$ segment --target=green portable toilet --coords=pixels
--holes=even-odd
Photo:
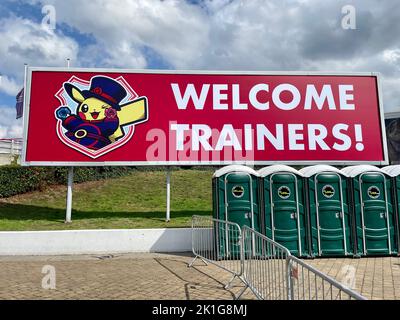
[[[338,169],[328,165],[316,165],[303,168],[298,171],[303,175],[306,182],[306,187],[307,210],[308,214],[311,249],[314,256],[345,256],[354,254],[354,246],[352,242],[351,221],[349,212],[347,182],[346,175]]]
[[[258,173],[254,170],[246,166],[240,165],[228,165],[216,171],[213,176],[213,218],[236,223],[241,227],[245,225],[259,232],[260,232],[260,219],[257,181]],[[222,231],[217,238],[219,241],[219,251],[222,256],[226,256],[224,252],[233,247],[237,249],[232,249],[237,256],[239,250],[238,239],[229,239],[238,245],[228,244],[223,240],[229,236],[225,229],[225,237]]]
[[[342,171],[348,175],[351,182],[352,206],[352,210],[355,220],[355,230],[357,249],[357,253],[361,255],[377,255],[394,254],[397,250],[397,245],[395,237],[395,229],[394,212],[392,203],[391,184],[391,178],[382,170],[374,166],[368,165],[360,165],[343,168]]]
[[[284,165],[272,165],[259,170],[260,209],[263,219],[263,234],[287,248],[294,255],[300,257],[309,256],[309,250],[307,226],[307,222],[305,208],[305,203],[302,174],[294,168]]]
[[[391,177],[392,202],[394,213],[394,229],[396,242],[396,246],[399,254],[400,252],[400,165],[393,165],[387,166],[382,168],[383,171]]]

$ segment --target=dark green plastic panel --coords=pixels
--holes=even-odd
[[[396,234],[397,230],[394,203],[392,188],[392,179],[385,175],[377,172],[366,172],[352,179],[352,183],[354,208],[353,209],[355,217],[357,242],[357,250],[358,254],[371,256],[372,255],[385,255],[396,254],[398,250],[398,243]]]
[[[292,173],[284,172],[279,172],[274,174],[264,177],[261,184],[263,193],[263,205],[264,231],[265,235],[279,243],[288,249],[293,255],[300,256],[308,256],[309,254],[307,239],[306,223],[304,198],[303,189],[303,184],[301,178]]]
[[[245,225],[255,229],[256,231],[260,231],[260,224],[258,200],[258,195],[257,178],[245,173],[237,172],[233,172],[217,178],[213,179],[213,216],[218,219],[237,223],[241,228]],[[237,233],[224,226],[220,225],[217,232],[217,245],[220,258],[239,257],[239,239],[235,236]],[[228,238],[229,245],[224,241]],[[253,207],[253,215],[251,210]]]
[[[320,173],[316,177],[316,186],[317,204],[316,217],[319,228],[319,243],[321,256],[332,255],[347,255],[351,249],[351,243],[350,239],[351,235],[349,219],[347,207],[345,180],[337,173]]]

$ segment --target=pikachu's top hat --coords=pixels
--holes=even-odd
[[[74,89],[80,92],[85,99],[93,97],[105,102],[118,111],[121,110],[120,102],[126,97],[127,93],[124,87],[119,83],[113,79],[103,76],[96,76],[92,78],[89,90],[81,90],[73,85],[69,83],[65,83],[64,87],[69,96],[73,98],[72,91]]]

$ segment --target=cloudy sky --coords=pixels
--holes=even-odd
[[[74,67],[147,68],[152,69],[184,69],[286,71],[373,71],[382,73],[385,112],[400,111],[400,4],[398,0],[363,0],[355,1],[323,0],[163,0],[68,0],[1,0],[0,5],[0,74],[0,137],[19,137],[22,133],[22,120],[15,120],[15,96],[23,85],[24,63],[34,66],[65,66],[68,57]],[[342,8],[349,5],[355,9],[355,20],[350,21],[347,9]],[[50,7],[55,9],[55,24],[46,15]],[[347,27],[343,29],[343,21]]]

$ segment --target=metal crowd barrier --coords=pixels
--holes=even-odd
[[[288,275],[288,258],[290,254],[289,250],[281,245],[245,225],[242,229],[242,243],[244,264],[244,270],[243,277],[245,281],[245,286],[237,298],[239,299],[248,288],[255,294],[258,299],[267,300],[283,300],[290,299],[289,285],[290,279]]]
[[[358,300],[366,300],[366,298],[335,280],[329,276],[323,273],[294,256],[289,256],[288,258],[291,281],[290,294],[292,300],[343,300],[345,299],[349,300],[353,299]]]
[[[241,279],[245,286],[236,298],[239,299],[247,289],[251,290],[258,299],[267,300],[337,300],[348,299],[365,300],[366,298],[299,259],[291,255],[288,249],[245,225],[242,230],[238,224],[205,216],[192,216],[192,250],[195,256],[188,266],[191,267],[196,260],[200,259],[206,264],[211,263],[231,273],[233,277],[225,287],[227,289],[235,278]]]
[[[243,272],[243,263],[241,245],[242,231],[238,224],[223,220],[216,219],[206,216],[192,216],[192,251],[195,256],[188,266],[191,267],[198,258],[206,264],[211,263],[233,274],[233,277],[224,288],[229,288],[234,279],[238,278],[243,281],[241,277]]]

